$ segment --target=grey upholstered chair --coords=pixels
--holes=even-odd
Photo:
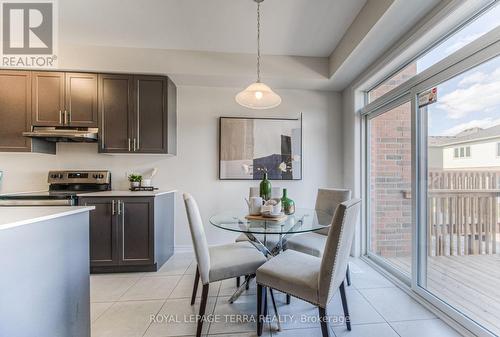
[[[260,337],[262,333],[263,319],[263,305],[268,288],[275,289],[318,306],[323,337],[329,337],[328,321],[325,309],[335,293],[339,288],[341,297],[347,329],[351,331],[351,327],[344,284],[346,271],[360,206],[360,199],[352,199],[339,205],[332,220],[332,225],[328,234],[324,252],[321,258],[291,250],[288,250],[273,258],[257,269],[256,275],[257,285],[257,313],[258,321],[257,332]]]
[[[190,194],[184,193],[184,199],[197,265],[196,273],[191,301],[191,306],[195,301],[198,285],[200,278],[203,286],[198,318],[197,337],[201,336],[203,322],[208,296],[209,284],[218,281],[237,277],[245,275],[254,275],[257,268],[267,261],[264,255],[248,242],[233,243],[219,246],[208,247],[203,224],[197,204],[194,198]]]
[[[322,257],[328,233],[330,228],[329,227],[318,231],[305,233],[292,236],[287,240],[286,249],[290,249],[318,257]],[[329,218],[325,221],[321,221],[321,223],[329,223],[335,212],[339,204],[343,202],[351,199],[351,190],[347,189],[319,188],[317,193],[315,209],[324,212]],[[238,242],[243,241],[247,241],[248,239],[243,233],[235,240]],[[348,267],[346,273],[347,284],[351,285],[349,266]],[[267,241],[276,241],[277,239],[271,236]],[[237,278],[237,286],[241,283]],[[289,303],[289,297],[287,297],[287,303]],[[252,188],[250,188],[250,195],[252,192]]]
[[[328,233],[329,233],[330,227],[318,231],[305,233],[293,236],[287,240],[286,248],[318,257],[322,257],[323,255]],[[328,217],[333,217],[338,206],[341,203],[351,199],[351,191],[348,189],[341,189],[319,188],[317,194],[315,209],[324,212]],[[351,282],[350,280],[349,265],[346,272],[346,278],[349,286]],[[326,220],[331,222],[331,219]]]
[[[271,198],[281,198],[282,196],[283,191],[281,187],[272,187],[271,192]],[[260,187],[250,187],[249,192],[249,197],[256,197],[260,196]]]
[[[298,251],[318,257],[322,257],[326,241],[330,228],[322,229],[318,231],[305,233],[293,236],[287,240],[287,249],[290,249]],[[317,193],[315,209],[323,212],[331,217],[333,217],[338,206],[341,203],[351,199],[351,191],[347,189],[332,189],[320,188]]]

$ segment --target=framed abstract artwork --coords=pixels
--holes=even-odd
[[[220,117],[219,128],[219,180],[261,180],[265,171],[268,173],[268,179],[277,180],[302,180],[302,115],[300,118],[294,119],[264,118]]]

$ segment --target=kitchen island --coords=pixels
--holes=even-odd
[[[0,207],[0,336],[30,337],[35,336],[68,337],[90,337],[89,278],[89,212],[95,207],[52,207]]]

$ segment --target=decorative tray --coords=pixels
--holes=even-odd
[[[288,217],[287,215],[283,214],[282,215],[274,217],[271,217],[263,215],[248,215],[244,217],[248,220],[266,221],[270,221],[279,222],[286,220]]]
[[[142,186],[138,187],[132,187],[128,190],[136,192],[137,191],[151,191],[158,190],[158,188],[151,186]]]

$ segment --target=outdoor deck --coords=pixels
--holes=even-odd
[[[451,256],[433,256],[428,258],[427,288],[435,295],[459,310],[480,324],[486,327],[496,334],[500,336],[500,254],[487,255]],[[411,257],[405,258],[388,258],[390,262],[403,271],[411,272]]]

